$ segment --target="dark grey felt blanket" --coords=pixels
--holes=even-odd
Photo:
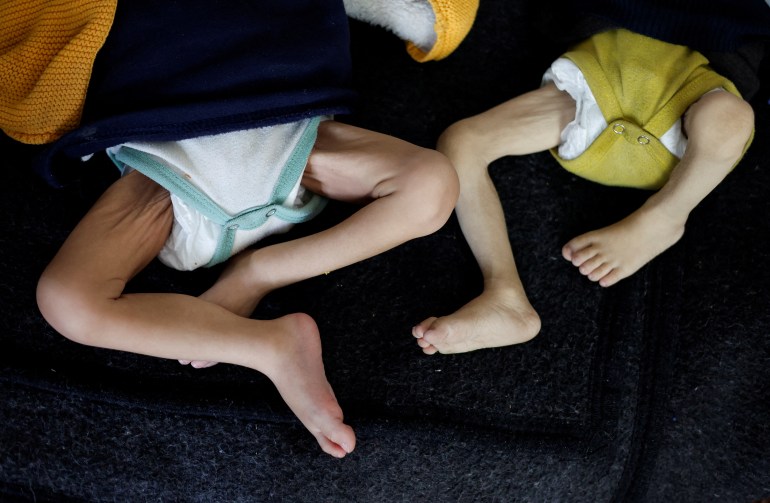
[[[40,316],[34,302],[35,281],[67,234],[113,175],[106,159],[93,160],[95,175],[63,191],[49,188],[26,168],[35,150],[2,140],[0,271],[0,501],[580,501],[748,501],[770,496],[770,307],[770,140],[770,89],[766,83],[752,100],[757,116],[756,140],[739,167],[692,215],[684,239],[637,274],[608,290],[589,283],[559,256],[562,244],[577,234],[613,222],[638,206],[647,193],[604,187],[580,180],[562,170],[547,153],[500,160],[490,167],[506,212],[510,237],[524,283],[543,320],[542,334],[527,344],[460,355],[424,355],[415,344],[409,329],[427,316],[450,313],[481,291],[478,269],[453,217],[439,232],[353,266],[270,293],[253,316],[266,318],[301,310],[315,317],[321,329],[327,375],[360,443],[353,454],[340,462],[322,453],[263,375],[226,365],[198,371],[164,360],[80,346],[57,335]],[[558,38],[543,38],[550,16],[527,2],[483,1],[475,29],[456,53],[443,62],[420,65],[410,60],[399,41],[384,31],[352,21],[354,73],[361,97],[355,114],[340,119],[431,147],[445,126],[538,85],[541,73],[559,51]],[[154,263],[135,280],[132,289],[199,293],[213,281],[217,270],[179,273]],[[328,227],[355,209],[335,202],[314,222],[295,227],[284,239]]]

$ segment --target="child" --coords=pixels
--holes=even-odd
[[[613,225],[576,237],[564,245],[561,254],[589,279],[606,288],[631,275],[681,238],[689,212],[737,165],[753,134],[753,111],[731,83],[710,69],[704,56],[681,45],[670,44],[619,28],[595,34],[555,62],[545,75],[543,86],[473,117],[454,123],[439,139],[438,150],[448,155],[459,173],[461,190],[456,213],[485,280],[483,293],[449,316],[423,320],[412,331],[425,354],[462,352],[525,342],[538,334],[541,321],[526,296],[513,259],[501,206],[487,169],[489,164],[505,155],[521,155],[551,149],[558,162],[572,172],[603,184],[657,190],[637,211]]]
[[[333,121],[322,122],[302,178],[302,185],[314,192],[333,199],[366,204],[358,212],[336,226],[309,236],[236,255],[217,283],[199,298],[175,294],[123,294],[127,282],[157,256],[170,234],[174,218],[169,192],[136,170],[114,182],[77,225],[40,278],[37,295],[39,307],[45,318],[59,333],[79,343],[172,359],[225,362],[249,367],[268,375],[283,398],[328,454],[341,458],[355,447],[355,434],[343,421],[342,412],[324,375],[318,329],[311,317],[298,313],[267,321],[248,319],[261,298],[273,289],[346,266],[438,229],[451,214],[458,190],[453,169],[442,155],[390,137]],[[402,218],[407,207],[409,219]]]
[[[67,2],[39,3],[25,10],[23,2],[6,6],[6,17],[31,35],[19,40],[19,53],[31,52],[42,61],[40,79],[17,89],[40,88],[93,65],[82,123],[72,132],[60,134],[79,114],[74,106],[45,124],[26,120],[3,125],[9,135],[38,144],[59,138],[42,158],[42,173],[54,183],[63,175],[56,170],[61,153],[80,158],[105,149],[123,172],[79,222],[41,276],[36,294],[44,318],[65,337],[83,344],[208,365],[210,361],[242,365],[265,373],[325,452],[341,458],[355,449],[355,433],[343,420],[343,413],[325,376],[318,327],[310,317],[298,312],[271,321],[248,318],[261,298],[271,290],[352,264],[439,229],[449,217],[459,192],[456,173],[444,155],[391,137],[338,122],[329,117],[346,110],[348,74],[347,20],[341,3],[313,2],[228,3],[226,8],[203,1],[183,3],[131,2],[115,7],[114,2],[90,2],[86,10],[87,0],[70,4],[73,21],[60,15]],[[306,237],[243,252],[234,257],[217,282],[199,297],[166,293],[123,293],[127,283],[159,254],[163,262],[183,270],[218,263],[267,234],[312,216],[323,205],[319,196],[363,205],[359,211],[334,227]],[[54,111],[63,101],[50,102],[42,92],[43,101],[34,112]],[[13,99],[0,102],[12,111],[2,118],[18,118]],[[37,50],[63,41],[65,45],[42,55]],[[96,62],[79,60],[86,44]],[[51,36],[51,26],[58,26],[67,36]],[[36,21],[49,19],[36,31]]]

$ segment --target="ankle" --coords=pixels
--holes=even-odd
[[[532,308],[525,291],[521,283],[517,278],[516,280],[499,278],[486,278],[484,282],[484,288],[483,295],[494,299],[499,304],[509,306],[519,311],[526,311],[530,310],[535,314],[534,308]]]
[[[496,293],[501,295],[516,296],[520,296],[525,295],[523,286],[517,276],[507,276],[500,275],[496,276],[489,276],[484,278],[484,291]]]
[[[528,340],[538,334],[541,328],[541,320],[537,312],[531,304],[520,282],[518,281],[505,281],[493,279],[486,279],[485,286],[482,296],[486,296],[494,304],[500,309],[510,312],[515,312],[517,318],[523,323],[526,328],[521,334],[527,334],[524,340]]]
[[[684,227],[692,208],[683,208],[655,194],[647,200],[643,206],[638,210],[640,214],[652,219],[661,224],[665,223],[672,227]]]
[[[320,358],[321,352],[319,331],[316,323],[312,317],[304,313],[297,312],[262,322],[269,325],[269,329],[263,329],[258,353],[263,363],[259,370],[272,379],[282,374],[296,362],[296,357],[298,353],[312,354]]]

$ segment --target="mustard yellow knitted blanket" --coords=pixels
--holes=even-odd
[[[0,128],[9,136],[24,143],[39,144],[51,142],[77,127],[79,123],[95,57],[110,31],[118,0],[0,0]]]
[[[428,0],[436,16],[434,30],[437,35],[436,43],[427,53],[411,42],[407,43],[407,50],[411,57],[419,62],[443,59],[452,53],[467,35],[475,20],[480,0]]]

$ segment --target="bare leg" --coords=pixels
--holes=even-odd
[[[126,283],[155,257],[168,236],[173,218],[168,193],[136,171],[114,183],[74,229],[40,279],[37,293],[39,309],[52,326],[63,335],[79,343],[166,358],[225,362],[248,367],[264,373],[271,379],[288,405],[318,441],[324,451],[336,457],[342,457],[353,450],[355,443],[354,431],[342,421],[343,415],[324,373],[318,329],[312,319],[305,314],[295,314],[268,321],[253,320],[236,315],[219,306],[195,297],[173,294],[122,294]]]
[[[528,300],[517,271],[509,240],[503,212],[496,190],[488,173],[488,164],[504,156],[530,154],[558,145],[561,131],[575,115],[575,101],[552,84],[513,99],[486,112],[454,124],[440,138],[438,148],[450,158],[458,172],[461,189],[456,211],[463,232],[481,269],[484,281],[484,292],[450,316],[428,318],[413,328],[413,334],[426,354],[463,352],[524,342],[534,337],[540,331],[540,319]]]
[[[686,152],[664,187],[645,202],[642,207],[616,224],[578,236],[567,243],[562,250],[564,258],[573,263],[583,275],[605,287],[610,286],[634,273],[651,260],[677,242],[683,236],[686,221],[690,213],[727,175],[740,157],[753,128],[753,111],[748,103],[725,91],[716,91],[705,95],[689,108],[683,124],[689,140]]]
[[[228,288],[221,285],[216,284],[199,296],[199,298],[220,306],[239,316],[250,317],[254,309],[261,298],[250,298],[247,303],[241,302],[241,296],[232,295]],[[208,361],[181,359],[178,362],[183,365],[189,365],[196,369],[202,369],[212,367],[218,363],[215,361]],[[244,259],[243,253],[230,259],[229,266],[231,270],[238,268],[233,263]]]
[[[309,236],[242,253],[233,259],[216,284],[202,297],[212,299],[239,313],[251,313],[261,298],[273,289],[344,267],[383,252],[409,240],[429,234],[439,229],[451,215],[459,190],[455,172],[446,157],[433,150],[420,148],[396,138],[332,121],[326,121],[320,124],[318,138],[309,160],[302,182],[308,189],[332,199],[366,204],[349,218],[331,228]]]
[[[358,212],[334,227],[314,235],[256,250],[248,250],[233,258],[217,282],[200,297],[244,316],[253,312],[261,298],[274,289],[314,276],[343,267],[380,253],[412,239],[434,232],[444,224],[453,210],[459,190],[455,173],[446,157],[433,150],[421,148],[396,138],[334,121],[321,122],[317,140],[305,171],[302,184],[309,189],[332,199],[366,204]],[[210,367],[216,362],[181,360],[198,368]]]

